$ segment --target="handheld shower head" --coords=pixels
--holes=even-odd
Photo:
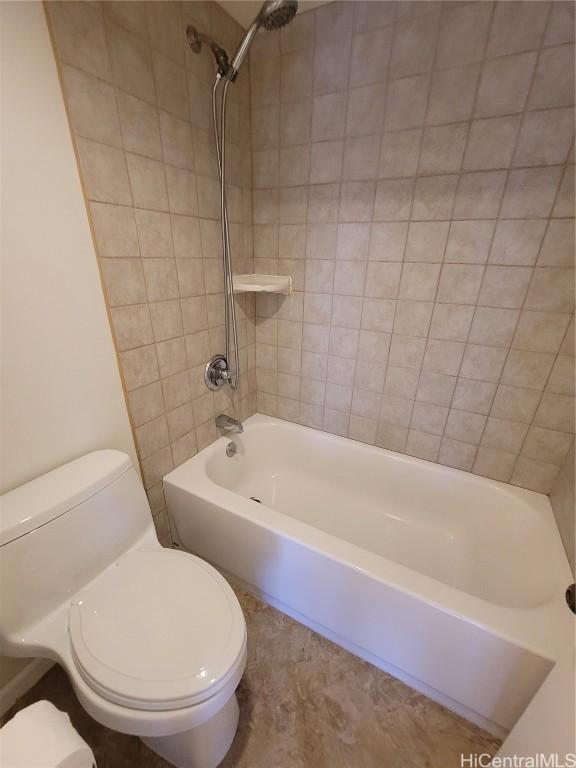
[[[230,65],[230,70],[228,74],[229,79],[233,81],[237,78],[240,68],[249,50],[255,36],[258,30],[261,26],[270,31],[277,30],[289,23],[294,17],[297,11],[298,5],[297,0],[266,0],[262,6],[259,13],[248,30],[238,48]]]
[[[263,5],[257,18],[265,29],[269,31],[273,31],[279,29],[289,23],[294,17],[297,11],[298,4],[296,0],[267,0]]]

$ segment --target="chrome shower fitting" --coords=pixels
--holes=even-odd
[[[229,226],[226,196],[226,111],[227,93],[229,85],[237,79],[240,68],[247,55],[257,31],[262,27],[269,31],[280,29],[294,18],[298,5],[297,0],[266,0],[241,42],[231,62],[229,60],[225,50],[209,36],[202,33],[192,26],[187,27],[187,38],[191,48],[196,53],[200,53],[203,42],[209,46],[215,58],[217,66],[217,73],[212,93],[212,112],[220,188],[220,217],[224,272],[225,346],[225,353],[216,355],[207,363],[204,377],[207,388],[216,391],[228,383],[234,391],[238,386],[240,375],[238,336],[232,272]],[[222,82],[220,111],[218,115],[218,90]],[[233,339],[233,360],[230,340],[231,330]]]

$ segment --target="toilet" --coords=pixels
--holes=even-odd
[[[227,753],[237,729],[239,710],[235,692],[246,664],[246,626],[242,610],[230,586],[213,567],[193,555],[161,547],[156,536],[148,501],[138,474],[127,455],[114,450],[101,450],[77,459],[0,497],[0,581],[3,593],[0,620],[0,655],[49,658],[64,666],[81,704],[94,719],[111,729],[139,736],[149,747],[178,768],[215,768]]]

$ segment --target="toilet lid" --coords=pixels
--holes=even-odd
[[[73,658],[82,677],[92,688],[109,701],[139,709],[162,710],[184,707],[203,701],[218,692],[234,675],[245,654],[246,632],[244,616],[235,595],[223,577],[207,563],[189,554],[167,549],[135,550],[123,557],[75,597],[69,612],[69,633]]]

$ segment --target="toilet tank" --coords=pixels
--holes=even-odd
[[[18,644],[24,637],[28,628],[36,624],[64,603],[68,603],[74,594],[121,555],[141,540],[158,545],[148,501],[139,476],[126,454],[112,450],[101,450],[82,457],[48,473],[0,497],[0,584],[2,608],[0,612],[0,653],[18,655]]]

